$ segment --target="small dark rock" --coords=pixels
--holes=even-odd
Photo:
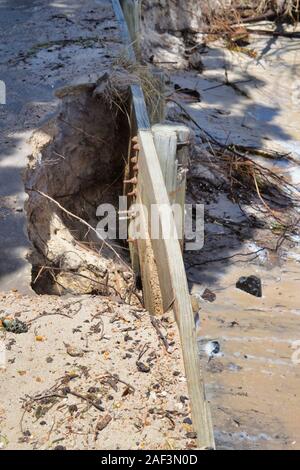
[[[103,412],[105,410],[103,409],[105,408],[101,407],[102,402],[102,401],[103,400],[99,399],[95,401],[95,403],[99,408],[103,408],[102,409]]]
[[[197,437],[197,433],[195,432],[188,432],[186,435],[187,438],[190,439],[196,439]]]
[[[59,445],[55,447],[54,450],[57,451],[62,451],[66,450],[66,447],[62,446],[63,445]]]
[[[100,389],[97,387],[91,387],[88,389],[88,393],[94,394],[100,392]]]
[[[128,359],[132,358],[132,354],[126,353],[123,357],[123,359]]]
[[[183,422],[185,424],[192,425],[192,420],[188,417],[184,419]]]
[[[176,377],[180,375],[180,371],[174,371],[173,373],[173,377],[174,376]]]
[[[238,280],[235,287],[250,294],[257,297],[262,297],[262,289],[261,280],[256,276],[252,275],[247,277],[242,277]]]
[[[45,426],[47,424],[46,421],[41,421],[40,424],[41,426]]]
[[[139,362],[136,362],[137,367],[140,372],[149,373],[150,371],[150,367],[147,365],[143,363],[138,361]]]
[[[53,362],[53,358],[49,356],[49,357],[46,358],[46,362],[48,363],[52,363]]]
[[[205,289],[205,290],[201,296],[203,299],[209,302],[214,302],[216,299],[216,294],[209,290],[210,289]]]
[[[72,414],[78,411],[78,409],[77,405],[73,404],[75,405],[70,405],[68,408],[70,413]]]
[[[185,402],[189,400],[189,398],[185,396],[180,396],[180,402],[184,404]]]
[[[10,332],[16,334],[26,333],[28,332],[28,328],[27,324],[15,318],[14,320],[10,320],[4,319],[2,321],[3,326],[7,332]]]

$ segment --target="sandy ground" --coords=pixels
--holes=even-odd
[[[95,297],[61,299],[45,296],[32,298],[16,293],[9,293],[0,296],[0,316],[16,318],[27,323],[30,331],[20,334],[9,333],[0,329],[0,343],[6,347],[6,357],[0,372],[0,395],[5,398],[0,405],[0,445],[2,449],[53,449],[58,445],[70,449],[177,449],[194,448],[195,442],[189,411],[189,403],[176,325],[170,315],[164,315],[159,324],[159,331],[163,333],[169,345],[168,349],[159,338],[147,312],[127,305]]]

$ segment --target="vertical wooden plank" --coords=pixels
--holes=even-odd
[[[113,8],[118,24],[120,30],[120,34],[124,42],[124,46],[126,47],[126,54],[131,61],[134,62],[136,61],[134,50],[131,43],[131,39],[127,24],[124,18],[124,15],[119,0],[111,0]]]
[[[183,357],[190,397],[193,422],[194,427],[197,432],[199,448],[208,449],[214,449],[215,445],[209,405],[206,398],[197,345],[194,318],[180,246],[178,240],[172,237],[167,239],[161,238],[152,240],[152,246],[156,262],[163,302],[165,310],[173,308],[179,329],[182,346]],[[140,163],[138,189],[142,202],[147,207],[148,221],[147,227],[151,227],[151,206],[154,204],[159,206],[168,205],[169,201],[152,135],[150,131],[139,131],[140,147]],[[161,213],[158,222],[162,233],[164,233],[164,227],[170,223]]]
[[[140,41],[141,33],[141,0],[120,0],[120,2],[123,12],[128,28],[134,50],[135,50],[135,54],[138,61],[141,59],[141,39]]]
[[[181,245],[182,251],[184,248],[185,219],[186,186],[187,182],[187,174],[189,163],[189,149],[191,138],[191,131],[188,127],[181,124],[175,124],[170,127],[173,127],[177,135],[177,171],[176,184],[175,203],[181,207],[182,218],[181,225],[182,230]]]
[[[177,231],[182,249],[184,244],[185,205],[186,187],[186,178],[189,156],[189,145],[191,132],[189,128],[181,124],[157,124],[152,127],[153,136],[156,149],[160,162],[162,172],[171,205],[176,204],[181,207],[179,217],[176,218]]]
[[[143,91],[140,85],[135,84],[131,86],[132,103],[135,114],[135,125],[137,129],[145,129],[143,130],[150,129],[150,121],[148,116],[147,109],[145,103],[145,99]]]
[[[194,318],[180,246],[178,240],[173,238],[167,239],[162,238],[156,239],[151,239],[151,205],[164,206],[170,207],[169,199],[150,127],[148,115],[142,91],[140,85],[133,85],[131,89],[132,93],[132,104],[135,115],[135,124],[138,131],[140,147],[138,182],[137,191],[137,197],[145,206],[148,210],[144,214],[144,225],[148,230],[148,236],[143,239],[147,241],[147,248],[141,244],[139,255],[143,261],[143,265],[147,268],[148,261],[143,253],[151,246],[158,276],[162,302],[165,310],[173,309],[176,317],[181,339],[183,356],[192,412],[193,426],[197,434],[198,446],[202,449],[214,449],[215,445],[209,405],[206,399],[197,346]],[[113,5],[119,22],[123,38],[129,49],[130,53],[135,55],[128,39],[128,31],[120,5],[118,0],[112,0]],[[166,226],[170,221],[176,231],[173,218],[167,221],[161,213],[159,213],[158,224],[163,233]],[[181,131],[177,135],[181,134],[183,143],[184,138]]]
[[[154,125],[152,129],[155,147],[159,158],[162,174],[164,179],[170,202],[172,204],[175,200],[176,183],[177,171],[176,156],[177,152],[177,136],[175,131],[170,130],[164,125]]]
[[[153,100],[150,106],[148,106],[148,110],[150,121],[152,125],[156,124],[161,123],[165,120],[165,74],[162,72],[154,69],[152,72],[154,85],[157,91],[156,97],[153,97]]]

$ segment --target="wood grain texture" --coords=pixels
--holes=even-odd
[[[138,223],[144,235],[136,240],[140,265],[140,272],[142,279],[143,289],[143,293],[145,308],[153,315],[162,315],[164,312],[159,280],[157,269],[157,266],[148,229],[147,219],[139,193],[136,201],[139,208],[139,214]]]
[[[152,131],[155,145],[169,198],[170,204],[176,206],[174,215],[181,247],[183,250],[184,244],[185,212],[186,178],[189,160],[189,146],[191,137],[191,133],[190,129],[182,124],[172,124],[157,124],[152,127]]]
[[[147,292],[151,295],[151,283],[147,277],[150,270],[147,264],[149,259],[145,255],[150,242],[153,254],[152,259],[156,266],[163,307],[164,311],[173,309],[180,333],[184,363],[190,398],[193,426],[197,434],[198,445],[200,449],[215,449],[214,437],[209,405],[206,399],[197,345],[194,318],[180,245],[177,239],[175,221],[171,216],[167,218],[159,210],[157,221],[161,234],[170,228],[176,236],[166,239],[162,237],[154,238],[150,229],[152,220],[151,205],[170,208],[169,198],[150,126],[149,119],[142,89],[139,85],[131,85],[133,115],[132,120],[132,132],[137,132],[140,146],[138,164],[139,165],[137,191],[137,201],[141,202],[147,209],[144,213],[143,225],[149,235],[139,245],[141,270],[145,272],[146,285]],[[123,24],[125,20],[118,0],[112,0],[116,13],[125,44],[132,50],[127,26]]]
[[[193,311],[192,309],[180,244],[176,238],[165,239],[161,238],[157,240],[152,239],[152,246],[156,262],[163,302],[164,309],[173,308],[179,329],[182,347],[184,363],[189,391],[193,421],[194,426],[198,436],[198,443],[200,448],[215,448],[212,424],[209,406],[206,398],[196,340],[196,334]],[[148,227],[151,227],[151,205],[156,204],[160,206],[169,204],[168,196],[153,139],[152,132],[141,130],[139,134],[140,150],[140,164],[138,190],[141,200],[148,210]],[[165,223],[176,223],[166,219],[162,214],[159,218],[159,224],[163,234]]]
[[[141,21],[141,0],[120,0],[120,3],[127,25],[131,39],[131,42],[138,60],[140,59],[141,55],[140,39],[141,33],[140,29]]]
[[[165,73],[153,68],[152,73],[154,80],[154,85],[157,91],[156,99],[151,98],[154,100],[148,105],[148,110],[150,121],[152,125],[157,124],[164,122],[165,118],[165,94],[166,90],[165,81]]]
[[[134,63],[136,60],[135,53],[133,48],[131,39],[127,24],[125,20],[124,16],[119,0],[111,0],[116,19],[117,19],[121,37],[123,42],[126,49],[126,53],[129,59]]]

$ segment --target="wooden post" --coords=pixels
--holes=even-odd
[[[200,449],[214,449],[215,445],[209,403],[207,402],[196,340],[196,335],[193,311],[190,298],[185,269],[179,244],[177,238],[164,239],[164,237],[157,239],[151,236],[151,206],[169,206],[169,196],[167,192],[149,121],[143,93],[139,85],[132,85],[131,88],[134,129],[138,135],[139,145],[138,174],[136,191],[137,201],[141,201],[146,209],[143,225],[147,228],[150,238],[146,237],[153,254],[153,261],[157,271],[162,303],[164,311],[173,309],[180,333],[183,357],[189,393],[193,425],[194,429],[197,433],[198,445]],[[123,40],[128,49],[130,57],[134,57],[134,53],[128,37],[128,29],[118,0],[112,0],[113,7],[118,21]],[[166,221],[163,215],[159,214],[158,224],[162,233],[170,221]],[[179,154],[185,143],[185,139],[180,130],[177,136],[182,135],[181,143],[177,149],[178,160],[187,158]],[[147,259],[139,250],[140,262],[147,268]],[[170,223],[175,230],[173,217]]]
[[[130,35],[135,52],[138,62],[141,58],[141,44],[140,40],[141,32],[141,0],[120,0],[120,2]]]
[[[199,447],[205,449],[214,449],[215,445],[209,405],[206,398],[197,346],[194,316],[190,298],[184,265],[178,240],[172,238],[166,239],[162,237],[158,239],[151,239],[154,256],[156,263],[164,310],[173,309],[180,334],[184,362],[190,398],[194,430],[197,431]],[[151,227],[151,208],[153,204],[160,206],[168,205],[169,199],[163,179],[159,160],[151,131],[140,129],[139,134],[140,150],[138,192],[140,199],[147,209],[148,213],[147,227]],[[164,233],[170,221],[160,214],[158,223],[161,229],[161,233]]]
[[[177,217],[176,222],[178,236],[182,249],[184,244],[185,208],[186,182],[186,177],[189,159],[189,147],[191,136],[191,132],[189,128],[181,124],[159,124],[152,126],[153,137],[156,149],[160,162],[162,172],[171,205],[176,204],[181,207],[181,218]]]
[[[148,105],[148,110],[150,121],[152,125],[162,123],[165,119],[165,74],[162,72],[154,69],[152,72],[153,77],[154,85],[157,91],[157,96],[152,98],[154,99],[149,107]]]

